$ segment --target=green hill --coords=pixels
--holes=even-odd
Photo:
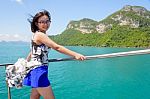
[[[58,35],[54,36],[50,36],[50,38],[54,40],[58,43],[63,45],[80,46],[90,46],[109,47],[150,47],[150,12],[146,9],[144,7],[136,6],[131,6],[127,5],[120,10],[112,14],[105,19],[103,20],[98,22],[91,19],[85,18],[78,21],[71,21],[67,26],[66,30],[62,33]]]

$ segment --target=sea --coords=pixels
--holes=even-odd
[[[80,61],[77,60],[69,61],[53,62],[49,63],[49,71],[48,76],[56,99],[150,99],[150,55],[149,54],[145,55],[139,55],[120,57],[100,59],[96,58],[96,59]],[[2,42],[0,45],[0,64],[14,63],[20,58],[26,58],[26,57],[30,51],[30,43],[16,43]],[[64,46],[67,48],[82,54],[86,56],[90,56],[104,54],[120,52],[124,52],[145,49],[143,48],[116,48],[98,47],[94,47],[72,46]],[[19,89],[14,88],[10,88],[11,92],[11,99],[30,99],[31,88],[27,86],[23,86],[23,88]],[[7,87],[5,79],[5,67],[1,65],[0,70],[0,99],[7,99]],[[50,48],[49,53],[49,59],[67,58],[71,56],[65,55],[54,50]]]

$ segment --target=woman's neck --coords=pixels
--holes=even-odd
[[[46,34],[46,31],[37,30],[39,31],[37,32],[42,32],[42,33]]]

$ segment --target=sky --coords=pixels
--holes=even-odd
[[[117,11],[121,9],[126,5],[138,6],[142,6],[146,8],[148,10],[150,10],[150,0],[1,0],[0,3],[0,41],[26,41],[30,42],[31,36],[32,36],[32,32],[30,30],[30,23],[26,20],[31,17],[28,15],[35,15],[35,14],[43,9],[47,10],[51,13],[52,21],[51,25],[48,31],[47,32],[48,35],[56,35],[61,33],[65,30],[67,25],[70,21],[74,20],[78,21],[84,18],[88,18],[92,19],[96,21],[100,21],[104,19],[108,16]]]

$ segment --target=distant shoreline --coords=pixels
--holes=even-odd
[[[0,41],[0,44],[6,44],[4,43],[9,44],[30,44],[30,42],[22,41]],[[64,46],[68,46],[69,47],[73,46],[78,47],[78,46],[83,47],[90,47],[103,48],[107,48],[107,46],[88,46],[84,45],[86,46],[82,45],[62,45]],[[150,47],[133,47],[135,46],[131,47],[122,46],[118,47],[120,46],[116,46],[110,47],[108,45],[108,48],[143,48],[141,49],[145,48],[143,49],[148,48],[150,48]]]
[[[13,43],[18,44],[29,44],[31,42],[21,41],[0,41],[0,44],[6,44],[4,43],[15,44]]]

